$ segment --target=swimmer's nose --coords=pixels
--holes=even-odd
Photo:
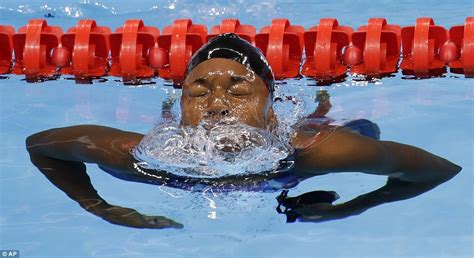
[[[208,111],[207,110],[207,115],[209,118],[216,119],[220,119],[229,115],[230,113],[230,112],[227,108],[223,107],[218,107],[220,108],[214,108]]]
[[[230,110],[226,99],[222,90],[219,88],[218,90],[214,91],[214,92],[211,98],[209,98],[208,106],[206,112],[206,116],[210,119],[215,120],[219,120],[230,115]]]

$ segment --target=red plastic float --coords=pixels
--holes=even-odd
[[[342,63],[342,52],[343,48],[349,45],[353,31],[352,27],[342,26],[339,25],[337,19],[329,18],[324,18],[320,20],[319,25],[312,27],[304,33],[306,60],[303,65],[302,72],[303,75],[313,77],[320,80],[328,80],[344,76],[348,67]],[[357,57],[357,52],[355,56]]]
[[[271,67],[276,79],[280,79],[297,77],[299,74],[299,70],[304,44],[304,29],[302,26],[290,25],[289,19],[274,19],[271,25],[263,27],[255,37],[255,42],[257,47],[260,48],[265,55]]]
[[[27,80],[36,80],[44,76],[50,76],[56,74],[56,65],[52,63],[51,51],[59,45],[62,29],[57,26],[48,26],[46,21],[42,19],[34,19],[29,21],[28,25],[20,28],[17,33],[13,35],[13,39],[15,58],[15,63],[13,73],[18,74],[25,74]]]
[[[61,73],[66,74],[74,74],[76,78],[81,79],[90,77],[105,76],[108,68],[108,58],[110,49],[109,38],[111,32],[108,27],[97,26],[95,20],[80,20],[77,26],[69,29],[66,34],[63,34],[61,38],[61,46],[54,50],[53,59],[57,66],[62,67]],[[69,58],[71,52],[72,54],[72,65],[69,65],[70,58]]]
[[[208,40],[220,34],[225,33],[234,33],[240,37],[255,45],[255,39],[256,31],[255,27],[254,27],[250,25],[241,25],[239,19],[224,19],[221,23],[220,25],[215,25],[217,26],[212,27],[211,32],[208,36],[207,38]]]
[[[119,76],[123,77],[124,81],[134,81],[139,78],[145,78],[154,76],[155,72],[154,68],[148,66],[149,60],[149,52],[153,47],[157,47],[157,38],[159,35],[159,30],[155,27],[149,26],[145,26],[142,20],[127,20],[123,27],[117,28],[115,32],[110,35],[110,46],[112,63],[110,69],[109,74],[113,76]]]
[[[448,40],[440,47],[439,54],[439,59],[444,61],[447,64],[459,58],[460,54],[459,48],[457,47],[455,43],[449,40]]]
[[[428,17],[423,17],[416,20],[416,25],[414,26],[403,27],[401,33],[402,37],[403,55],[403,59],[400,66],[404,73],[413,74],[418,77],[425,77],[430,75],[430,72],[438,72],[445,68],[445,61],[440,59],[438,54],[441,46],[447,41],[447,31],[441,26],[435,25],[433,19]]]
[[[400,55],[401,41],[401,30],[400,26],[387,24],[386,19],[382,18],[370,18],[367,25],[361,26],[352,36],[352,46],[362,51],[361,60],[357,60],[351,67],[351,73],[355,73],[369,75],[378,75],[389,74],[397,71],[397,66]],[[346,48],[344,59],[349,59],[350,49]]]
[[[11,26],[6,26],[0,25],[0,74],[4,74],[9,73],[12,63],[13,44],[13,40],[12,38],[15,32],[13,27]]]
[[[348,65],[352,73],[364,74],[372,76],[385,75],[396,71],[400,52],[400,44],[403,49],[400,67],[404,74],[413,74],[418,77],[424,77],[441,74],[448,65],[453,73],[463,73],[468,77],[474,77],[474,17],[467,17],[464,25],[453,26],[448,32],[442,26],[436,26],[431,18],[417,18],[416,25],[401,28],[397,25],[388,24],[384,18],[371,18],[367,25],[361,26],[355,33],[351,27],[339,26],[337,19],[330,18],[321,19],[318,25],[304,31],[303,27],[291,25],[287,19],[274,19],[271,25],[262,28],[258,34],[253,26],[240,24],[239,19],[224,19],[221,24],[213,27],[208,36],[206,26],[194,24],[190,19],[178,19],[171,25],[164,28],[162,36],[156,27],[145,26],[141,20],[127,20],[124,25],[113,33],[106,27],[99,27],[94,20],[81,20],[76,27],[71,28],[63,36],[61,27],[49,26],[44,19],[35,19],[19,29],[16,34],[13,26],[0,26],[0,74],[12,73],[17,74],[25,74],[28,81],[36,81],[42,77],[55,75],[59,73],[75,75],[76,79],[84,79],[108,74],[112,76],[122,76],[125,81],[139,82],[138,78],[149,78],[157,74],[163,78],[173,80],[178,86],[184,78],[187,65],[192,55],[209,39],[221,33],[234,33],[247,40],[263,51],[277,79],[298,77],[304,47],[306,58],[302,66],[301,74],[324,82],[337,80],[346,75]]]
[[[164,78],[173,80],[178,85],[185,77],[186,67],[193,54],[206,42],[207,32],[207,28],[203,25],[193,24],[190,19],[177,19],[172,25],[166,26],[163,30],[163,34],[158,37],[158,46],[163,49],[163,53],[169,58],[164,57],[165,61],[167,59],[169,63],[164,67],[159,69],[159,76]]]
[[[450,40],[455,43],[457,53],[461,52],[460,57],[455,59],[449,63],[449,65],[452,71],[458,73],[464,73],[468,77],[474,77],[474,17],[467,17],[464,25],[454,26],[449,30],[450,36]]]

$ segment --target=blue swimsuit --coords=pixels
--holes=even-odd
[[[207,189],[211,189],[215,192],[244,191],[273,192],[283,189],[291,188],[297,185],[302,179],[297,177],[292,173],[295,166],[295,152],[293,154],[280,161],[278,168],[272,171],[249,175],[245,175],[229,176],[225,178],[214,179],[208,178],[198,178],[175,175],[164,171],[159,171],[159,173],[155,173],[151,170],[144,170],[137,168],[137,172],[133,174],[115,170],[100,166],[101,169],[115,177],[125,180],[157,185],[163,185],[190,191],[203,191]]]

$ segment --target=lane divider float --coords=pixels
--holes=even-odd
[[[351,67],[351,73],[368,74],[366,75],[390,74],[397,71],[397,66],[400,55],[401,45],[401,28],[397,25],[387,24],[386,19],[382,18],[370,18],[367,25],[359,27],[356,32],[352,35],[352,44],[362,52],[360,59]]]
[[[108,61],[110,49],[109,37],[111,33],[109,27],[98,26],[94,20],[80,20],[77,26],[68,29],[66,33],[61,36],[61,45],[54,49],[53,56],[53,62],[56,66],[61,68],[61,74],[72,74],[78,80],[90,77],[94,77],[105,76],[109,67]]]
[[[13,63],[13,36],[15,32],[14,28],[11,26],[4,26],[0,25],[0,74],[8,74]]]
[[[329,18],[324,18],[319,21],[319,25],[314,26],[304,33],[306,57],[306,62],[304,62],[302,69],[302,74],[309,77],[313,77],[322,80],[329,80],[333,78],[345,77],[347,66],[342,62],[343,56],[343,50],[350,45],[353,28],[346,26],[340,26],[337,19]],[[351,59],[350,63],[357,63],[352,60],[357,53],[347,53],[351,56],[345,59]]]
[[[153,63],[156,59],[150,62],[150,50],[157,46],[157,39],[160,34],[158,28],[151,26],[145,26],[142,20],[127,20],[122,27],[117,28],[115,32],[110,35],[111,63],[109,74],[110,75],[118,77],[122,77],[124,81],[132,81],[141,78],[151,77],[155,75],[156,69],[148,64]]]
[[[63,32],[60,26],[49,26],[45,20],[41,19],[34,19],[29,21],[28,25],[19,28],[18,32],[13,35],[13,40],[15,60],[12,72],[14,74],[24,74],[27,80],[37,80],[38,77],[48,77],[57,74],[56,70],[56,66],[52,61],[52,51],[60,45],[60,38]]]
[[[166,26],[163,30],[163,35],[159,36],[158,41],[159,48],[165,49],[161,52],[165,54],[164,58],[168,61],[163,67],[159,68],[159,76],[163,78],[173,80],[173,82],[178,83],[184,79],[187,64],[193,55],[201,46],[207,42],[207,28],[203,25],[197,24],[193,24],[190,19],[177,19],[172,25]]]
[[[291,25],[288,19],[274,19],[271,25],[262,28],[255,38],[255,45],[262,50],[268,61],[276,78],[279,79],[298,77],[299,73],[300,64],[303,52],[304,42],[304,28],[301,26]]]
[[[184,78],[187,64],[194,53],[209,40],[221,33],[235,33],[263,51],[277,79],[294,78],[305,76],[321,81],[334,80],[353,74],[359,74],[371,77],[382,77],[395,73],[400,68],[403,74],[424,78],[445,73],[448,66],[453,73],[463,74],[467,77],[474,77],[474,17],[467,17],[463,25],[452,26],[449,30],[435,23],[431,17],[422,17],[417,19],[415,25],[403,27],[393,24],[389,24],[385,18],[370,18],[367,24],[359,27],[355,32],[350,26],[341,26],[336,18],[324,18],[306,31],[302,26],[291,24],[288,19],[274,19],[271,24],[262,28],[257,32],[256,28],[250,25],[241,24],[239,19],[223,19],[220,25],[213,26],[210,31],[203,24],[195,24],[189,19],[177,19],[170,25],[163,28],[162,32],[154,26],[146,26],[142,20],[128,20],[113,32],[108,27],[98,26],[94,20],[80,20],[77,25],[68,29],[65,34],[60,27],[48,25],[45,19],[31,19],[27,26],[20,27],[16,33],[12,26],[0,25],[0,74],[23,74],[28,81],[36,81],[43,77],[52,77],[62,74],[74,75],[76,80],[85,80],[106,75],[120,77],[125,81],[135,82],[145,78],[159,77],[173,81],[178,87]]]

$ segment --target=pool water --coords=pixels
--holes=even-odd
[[[414,145],[445,158],[464,168],[456,177],[432,190],[414,198],[376,207],[359,215],[340,220],[320,223],[286,223],[286,218],[275,211],[277,193],[235,192],[228,193],[194,192],[119,180],[100,170],[96,165],[88,164],[87,170],[94,186],[102,197],[110,203],[135,209],[145,214],[166,216],[184,224],[184,228],[159,230],[127,228],[111,224],[86,212],[48,181],[31,163],[25,148],[25,138],[32,133],[52,128],[81,124],[97,124],[145,134],[160,120],[169,103],[171,114],[179,117],[179,91],[161,79],[155,78],[152,85],[124,86],[118,78],[110,77],[90,85],[76,84],[65,76],[57,80],[40,83],[27,83],[22,76],[8,75],[0,79],[0,198],[0,249],[20,249],[20,257],[474,257],[473,186],[474,81],[461,75],[446,73],[442,77],[420,80],[404,79],[400,72],[393,76],[370,82],[350,79],[322,87],[307,79],[292,79],[278,84],[276,96],[295,96],[307,115],[317,106],[314,99],[319,90],[327,90],[331,97],[332,110],[327,114],[338,124],[354,119],[365,118],[377,123],[381,130],[381,139]],[[101,25],[114,28],[121,26],[126,19],[141,18],[148,24],[162,28],[176,18],[189,17],[210,27],[229,17],[238,17],[242,22],[259,28],[270,23],[272,18],[285,17],[306,28],[316,25],[321,17],[336,17],[341,24],[355,28],[366,23],[369,17],[386,17],[388,22],[405,26],[414,24],[416,17],[430,16],[447,28],[464,22],[465,17],[474,15],[474,4],[470,1],[360,1],[316,2],[308,1],[186,1],[136,1],[131,8],[127,2],[104,1],[0,1],[0,23],[21,27],[31,18],[40,18],[49,13],[48,23],[66,29],[76,24],[78,19],[93,18]],[[288,195],[293,196],[315,190],[337,191],[343,202],[383,186],[387,178],[359,173],[342,173],[311,178],[291,189]]]

